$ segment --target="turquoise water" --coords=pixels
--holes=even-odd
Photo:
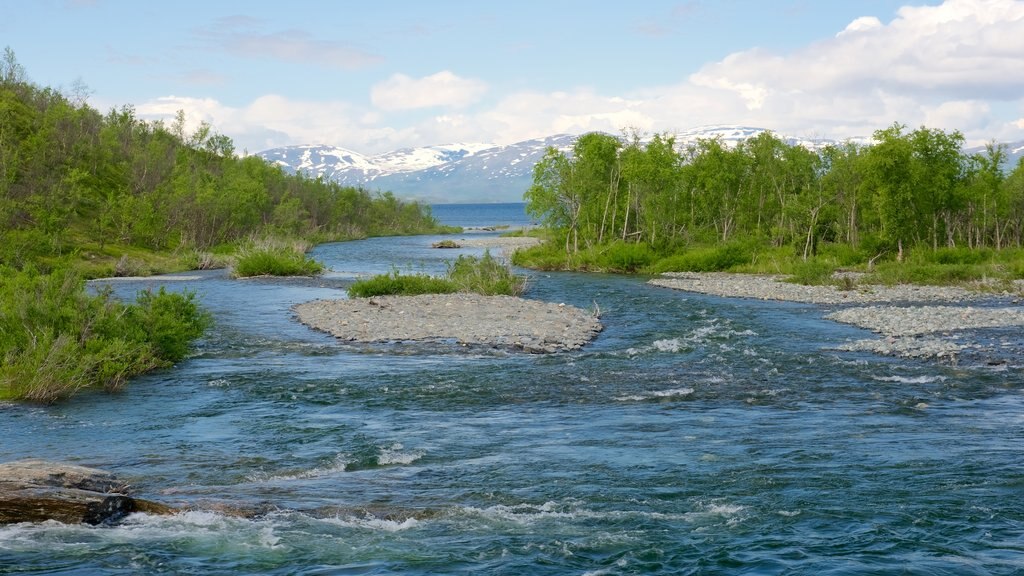
[[[600,308],[606,330],[583,352],[546,356],[423,345],[347,345],[306,329],[293,320],[289,306],[309,299],[337,297],[354,275],[391,270],[392,266],[434,270],[460,252],[430,250],[435,237],[377,239],[319,246],[314,252],[332,271],[319,280],[228,280],[221,271],[198,273],[195,280],[166,282],[168,288],[195,290],[218,322],[192,358],[174,368],[138,378],[122,394],[86,394],[56,406],[0,405],[0,460],[37,456],[104,468],[129,478],[139,494],[191,510],[171,517],[134,516],[114,527],[67,526],[51,523],[0,527],[0,573],[104,574],[1022,574],[1024,566],[1024,384],[1019,362],[996,366],[967,362],[951,366],[833,350],[837,342],[869,336],[861,330],[822,320],[823,310],[814,306],[709,297],[650,287],[641,278],[535,272],[529,297]],[[162,280],[113,283],[125,296]],[[1020,334],[985,334],[1019,342]]]

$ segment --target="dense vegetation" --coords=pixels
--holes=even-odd
[[[143,292],[131,306],[113,302],[109,293],[91,294],[84,289],[83,277],[148,274],[193,268],[223,267],[237,260],[237,274],[316,273],[320,266],[289,246],[378,235],[437,232],[441,229],[424,206],[402,202],[388,193],[374,195],[365,190],[286,173],[257,157],[237,157],[231,139],[216,133],[205,123],[188,133],[183,112],[169,125],[139,119],[130,105],[103,114],[86,105],[87,90],[78,84],[68,93],[32,84],[8,47],[0,58],[0,278],[0,326],[0,398],[56,399],[88,385],[116,390],[130,376],[180,359],[207,322],[190,295]]]
[[[348,292],[353,297],[365,297],[391,295],[443,294],[459,292],[471,292],[486,295],[508,295],[517,296],[523,293],[526,287],[526,278],[515,274],[507,263],[494,257],[486,250],[481,258],[462,254],[449,265],[446,275],[441,277],[424,274],[404,274],[394,269],[391,273],[376,275],[369,278],[358,280],[351,285]]]
[[[129,377],[154,368],[166,366],[186,356],[192,341],[201,335],[209,323],[209,316],[198,307],[192,296],[165,292],[141,292],[135,304],[123,304],[111,298],[109,290],[91,296],[84,289],[84,280],[69,268],[60,268],[49,274],[39,274],[30,268],[21,271],[0,266],[0,367],[0,399],[27,399],[49,403],[86,387],[98,387],[108,390],[118,390]]]
[[[1003,277],[1024,277],[1021,246],[1024,241],[1024,163],[1005,175],[1006,149],[993,144],[983,154],[965,155],[962,134],[924,128],[911,131],[897,124],[875,133],[873,146],[846,143],[828,146],[817,152],[785,142],[767,131],[732,148],[713,138],[679,150],[671,136],[656,135],[645,143],[635,136],[626,140],[597,132],[580,137],[569,155],[551,148],[534,169],[533,184],[525,195],[528,212],[545,224],[555,242],[515,253],[515,263],[542,268],[566,268],[657,272],[673,270],[734,270],[787,272],[815,269],[807,278],[825,279],[834,267],[859,267],[885,272],[894,281],[916,275],[917,281],[950,281],[992,274]]]

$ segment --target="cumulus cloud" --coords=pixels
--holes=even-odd
[[[399,73],[371,88],[371,107],[339,102],[298,101],[268,94],[236,109],[208,100],[171,99],[152,101],[138,110],[172,116],[179,107],[235,139],[237,147],[256,151],[285,144],[330,143],[373,154],[400,147],[463,141],[487,141],[502,144],[563,132],[576,133],[597,130],[618,133],[628,128],[649,132],[682,130],[706,124],[741,123],[795,135],[840,138],[867,135],[894,122],[963,131],[970,142],[1024,138],[1024,8],[1024,2],[1009,0],[948,0],[940,5],[901,8],[890,22],[866,15],[808,46],[785,53],[754,49],[738,52],[704,66],[676,83],[647,87],[624,94],[602,94],[589,88],[569,87],[555,91],[519,90],[487,102],[488,84],[444,71],[417,79]],[[1019,113],[1008,120],[1004,112],[1016,106]]]
[[[938,6],[902,7],[894,20],[885,25],[875,17],[859,17],[833,37],[787,54],[774,54],[755,49],[731,55],[721,61],[708,64],[690,77],[690,83],[737,94],[749,109],[762,110],[785,128],[793,128],[811,116],[823,123],[841,123],[843,115],[866,114],[865,119],[885,123],[899,120],[914,123],[933,120],[962,122],[959,127],[980,127],[990,111],[984,106],[962,104],[990,100],[1016,100],[1024,91],[1024,2],[1009,0],[949,0]]]
[[[478,101],[487,91],[488,87],[486,83],[479,80],[462,78],[449,71],[442,71],[431,75],[416,79],[403,74],[395,74],[385,81],[374,86],[371,91],[371,101],[377,108],[388,111],[440,107],[463,108]]]

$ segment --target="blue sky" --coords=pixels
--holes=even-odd
[[[241,1],[0,0],[0,46],[10,46],[34,83],[70,90],[78,79],[90,88],[90,104],[102,110],[130,103],[144,119],[169,118],[180,108],[193,124],[206,120],[248,152],[289,144],[331,144],[370,154],[403,147],[459,142],[508,143],[557,133],[635,129],[648,133],[682,130],[709,124],[746,124],[797,136],[862,137],[895,121],[964,132],[970,141],[1024,140],[1024,0],[864,1],[763,0],[598,2],[573,0],[467,1]]]

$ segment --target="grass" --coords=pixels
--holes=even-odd
[[[366,297],[388,295],[444,294],[459,292],[469,292],[487,295],[520,295],[526,290],[526,278],[515,274],[508,264],[493,257],[488,251],[481,257],[462,255],[455,261],[449,264],[447,274],[441,277],[424,274],[403,274],[396,270],[354,282],[349,289],[349,296],[354,297]]]
[[[458,286],[449,279],[422,274],[403,274],[396,270],[389,273],[355,281],[349,288],[348,292],[351,297],[368,297],[390,295],[402,295],[407,296],[425,294],[442,294],[458,292]]]
[[[233,271],[234,277],[275,276],[311,276],[319,274],[323,271],[324,267],[320,262],[310,258],[305,254],[306,247],[303,243],[275,240],[266,240],[259,242],[255,242],[239,251]]]

